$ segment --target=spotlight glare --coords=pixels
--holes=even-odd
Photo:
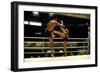
[[[55,14],[53,13],[49,13],[49,16],[53,16]]]
[[[39,14],[39,12],[35,12],[37,11],[33,12],[34,17],[35,16],[38,16]]]
[[[30,25],[41,26],[43,25],[39,22],[30,22]]]

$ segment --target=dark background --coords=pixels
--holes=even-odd
[[[30,21],[28,22],[32,21],[41,22],[42,24],[41,28],[40,26],[29,25],[31,24],[27,25],[24,24],[24,36],[27,37],[44,37],[42,36],[46,37],[47,36],[44,31],[45,31],[46,26],[49,21],[50,19],[51,21],[52,16],[49,16],[49,13],[43,12],[39,12],[39,15],[35,15],[31,12],[33,11],[24,11],[24,21]],[[90,24],[88,23],[90,23],[90,19],[86,19],[82,18],[73,17],[61,15],[55,13],[56,16],[58,16],[59,20],[63,20],[64,21],[64,25],[68,28],[69,32],[69,37],[72,38],[87,38],[88,36],[88,28],[89,24],[87,27],[86,23]],[[37,33],[42,33],[40,34],[35,34]]]

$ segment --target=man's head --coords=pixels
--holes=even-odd
[[[58,16],[54,15],[52,19],[56,21],[58,20]]]

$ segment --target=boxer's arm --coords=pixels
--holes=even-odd
[[[69,30],[66,28],[65,30],[69,33]]]
[[[52,24],[53,23],[57,24],[57,26],[60,26],[60,23],[54,20],[52,20]]]
[[[61,26],[62,25],[58,22],[56,22],[57,26]]]

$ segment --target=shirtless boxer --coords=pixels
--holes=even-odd
[[[65,27],[63,24],[63,21],[61,19],[61,23],[59,27],[60,27],[60,31],[54,31],[54,34],[56,34],[60,36],[60,37],[64,39],[64,45],[63,43],[65,56],[67,56],[67,42],[69,30],[66,28]]]
[[[67,48],[66,43],[67,45],[66,41],[68,37],[68,31],[69,33],[68,29],[63,29],[66,27],[63,25],[63,21],[61,21],[61,24],[57,22],[57,17],[54,18],[48,22],[47,26],[46,31],[48,35],[48,37],[50,44],[51,52],[51,56],[54,57],[53,51],[54,43],[53,39],[55,35],[53,34],[56,34],[60,36],[60,37],[64,39],[64,47],[65,57],[67,54],[66,46]],[[56,26],[59,26],[61,28],[59,30],[61,31],[56,31],[54,30]]]
[[[53,42],[54,34],[54,28],[60,24],[60,23],[57,22],[57,17],[54,17],[53,19],[48,22],[46,30],[50,44],[51,52],[51,56],[54,57],[53,53],[54,41]]]

